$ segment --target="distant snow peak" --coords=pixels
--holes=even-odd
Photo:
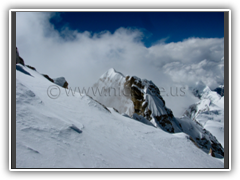
[[[220,87],[215,89],[217,90],[213,90],[213,91],[206,85],[201,81],[200,81],[196,82],[196,83],[194,88],[192,88],[192,92],[194,96],[198,97],[200,99],[209,99],[212,101],[210,102],[218,101],[221,97],[221,95],[219,95],[219,92],[222,92],[222,86],[218,86]]]
[[[206,87],[207,88],[209,87],[205,85],[202,81],[197,81],[199,82],[196,82],[194,87],[192,89],[191,87],[193,95],[199,98],[200,100],[203,93],[203,91]]]
[[[113,68],[110,68],[108,71],[103,74],[100,78],[111,77],[118,75],[125,77],[123,74],[117,71]]]

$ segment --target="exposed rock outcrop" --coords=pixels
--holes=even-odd
[[[222,85],[218,87],[213,90],[213,91],[217,92],[222,98],[224,95],[224,85]]]
[[[220,143],[217,141],[216,137],[213,136],[210,132],[205,129],[203,129],[205,137],[204,135],[203,137],[199,139],[200,138],[196,138],[196,140],[198,144],[199,146],[200,144],[200,148],[202,148],[206,153],[212,150],[212,151],[211,155],[215,157],[222,158],[224,157],[224,150]]]
[[[19,53],[17,47],[16,48],[16,64],[20,63],[21,64],[24,66],[25,66],[24,60],[19,56]]]
[[[54,83],[54,80],[47,75],[46,74],[42,74],[45,78]]]
[[[173,133],[174,131],[173,122],[171,122],[171,118],[173,118],[173,114],[171,110],[166,107],[165,106],[165,102],[160,94],[160,91],[156,85],[151,81],[144,79],[143,80],[135,76],[126,76],[126,81],[124,85],[125,91],[129,94],[132,101],[134,105],[134,113],[135,113],[145,118],[150,121],[153,121],[153,125],[154,124],[161,127],[164,130],[168,132]],[[157,105],[154,103],[157,102]]]
[[[216,157],[217,157],[219,153],[222,157],[224,153],[224,150],[220,146],[224,147],[224,96],[222,96],[224,93],[224,87],[225,86],[221,85],[216,89],[212,91],[208,86],[201,82],[197,82],[195,87],[193,93],[196,97],[196,94],[200,99],[199,101],[194,104],[193,104],[187,109],[183,115],[183,117],[187,117],[189,118],[196,123],[200,125],[204,129],[209,131],[214,138],[211,138],[211,140],[209,140],[211,145],[208,144],[210,143],[201,144],[206,146],[208,146],[204,149],[209,150],[210,145],[212,150]],[[199,141],[199,145],[200,144],[205,141],[202,137],[200,139],[196,139],[196,141]],[[198,92],[197,95],[195,92]],[[204,132],[205,133],[208,131]]]
[[[35,71],[36,71],[36,68],[29,65],[26,65],[27,67]]]
[[[197,121],[193,121],[189,118],[183,117],[181,118],[177,118],[176,117],[177,121],[181,124],[183,131],[181,131],[189,135],[189,139],[199,148],[203,150],[205,153],[209,153],[209,152],[211,148],[213,152],[217,158],[223,158],[224,156],[224,149],[214,135],[213,135],[207,130],[199,123]]]
[[[65,79],[64,77],[61,77],[53,79],[54,83],[67,89],[68,89],[68,83]]]

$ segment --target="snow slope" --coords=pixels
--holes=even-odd
[[[98,101],[108,107],[112,107],[116,109],[121,113],[125,113],[129,115],[132,115],[134,111],[134,107],[133,103],[128,95],[124,90],[125,76],[121,73],[112,68],[111,68],[106,72],[99,78],[98,82],[93,85],[94,93],[89,95],[91,96]]]
[[[121,113],[126,114],[131,117],[135,117],[139,115],[143,116],[155,126],[158,127],[162,127],[161,123],[159,123],[162,119],[166,119],[170,116],[172,116],[171,110],[166,107],[163,99],[160,95],[160,91],[153,82],[145,79],[141,79],[135,76],[125,76],[121,73],[112,68],[111,68],[101,76],[99,80],[92,86],[100,90],[104,89],[112,92],[108,93],[105,95],[98,93],[94,94],[92,97],[101,103],[108,107],[112,107],[116,109]],[[163,127],[167,130],[173,131],[173,128],[167,125]],[[116,95],[112,91],[116,89]],[[177,124],[174,128],[178,129]]]
[[[32,76],[17,70],[16,73],[16,156],[16,164],[17,168],[223,168],[224,166],[221,161],[208,155],[194,145],[185,133],[170,134],[160,129],[142,123],[121,115],[111,108],[107,109],[97,102],[86,95],[77,95],[73,96],[65,94],[67,90],[49,81],[37,72],[21,65],[18,65]],[[55,94],[54,99],[48,96]],[[55,89],[49,91],[50,87]],[[56,99],[59,90],[60,93]]]

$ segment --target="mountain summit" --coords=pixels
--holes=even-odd
[[[151,81],[144,79],[143,80],[135,76],[125,76],[121,73],[111,68],[105,73],[101,76],[97,83],[94,84],[93,87],[99,90],[104,91],[109,91],[108,95],[95,94],[93,98],[108,107],[112,107],[118,110],[120,113],[129,115],[131,117],[136,117],[141,116],[149,121],[156,127],[160,127],[165,130],[169,132],[174,132],[174,128],[179,129],[180,127],[171,119],[173,116],[172,111],[165,106],[165,102],[160,94],[158,87]]]

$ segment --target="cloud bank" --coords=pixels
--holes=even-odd
[[[113,33],[106,31],[94,34],[88,31],[82,32],[74,31],[65,26],[60,32],[54,29],[53,25],[48,20],[57,14],[45,12],[18,12],[16,26],[16,41],[20,56],[24,59],[25,63],[35,67],[39,72],[47,74],[53,78],[63,76],[67,79],[70,87],[89,87],[93,85],[103,73],[112,67],[126,75],[134,75],[151,80],[158,86],[167,89],[171,86],[190,86],[197,81],[201,80],[212,88],[216,87],[219,84],[223,84],[224,76],[224,63],[223,58],[224,46],[224,42],[223,38],[212,38],[208,39],[194,38],[190,38],[180,42],[166,44],[163,40],[147,49],[141,41],[145,34],[140,30],[120,27]],[[189,97],[174,99],[168,97],[164,97],[168,106],[180,114],[179,108],[173,107],[176,101],[186,106],[196,100]]]
[[[181,42],[165,44],[156,45],[150,48],[150,52],[154,55],[154,61],[156,66],[164,70],[165,73],[171,76],[172,80],[175,82],[191,84],[197,81],[202,80],[204,83],[213,88],[219,84],[223,84],[224,76],[224,41],[222,37],[221,39],[215,38],[202,39],[198,38],[190,38]]]

